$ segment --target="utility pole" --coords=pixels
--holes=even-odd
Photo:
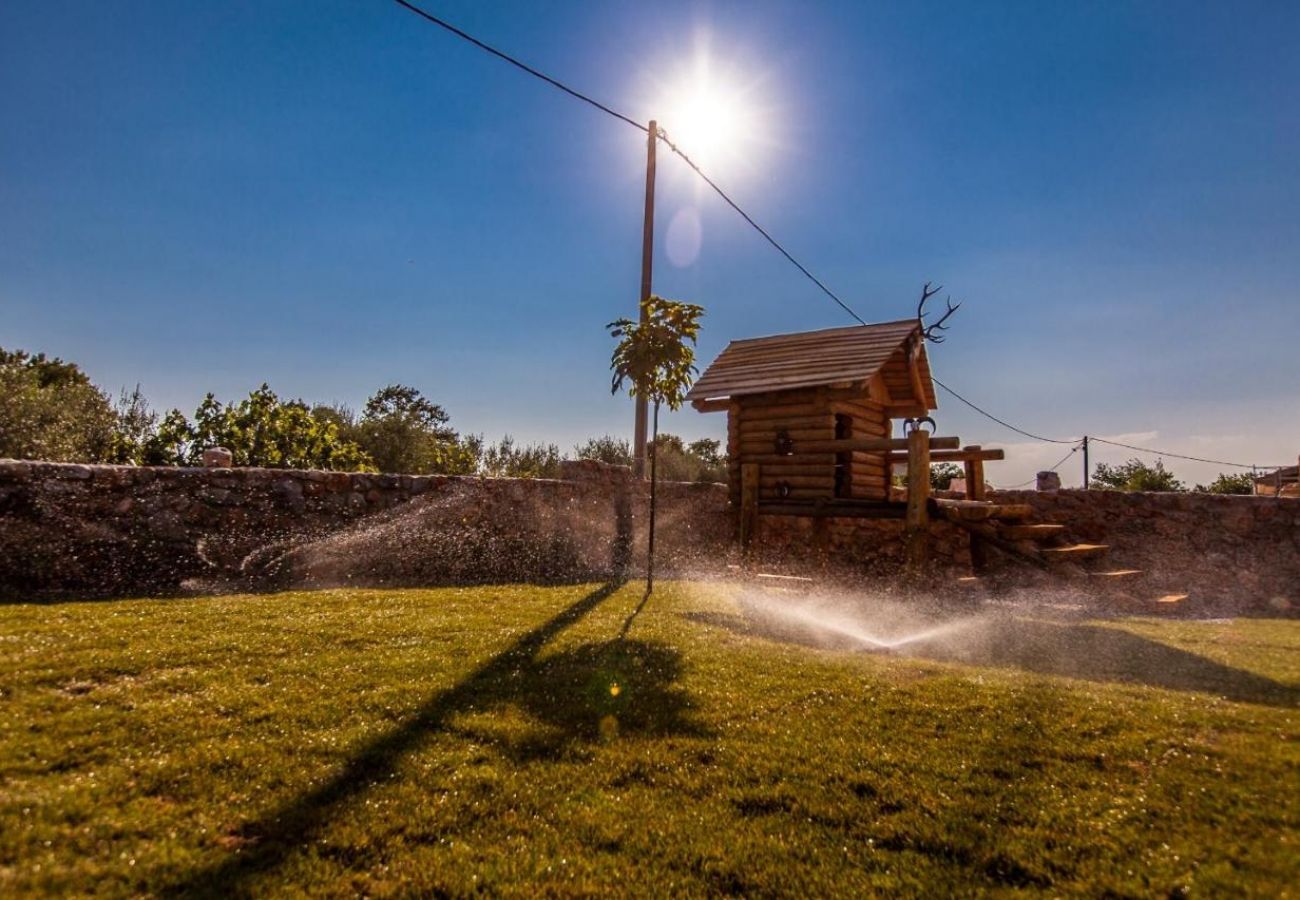
[[[640,322],[643,326],[646,322],[644,303],[651,296],[653,253],[656,149],[658,128],[656,120],[650,120],[648,127],[646,183],[644,213],[640,304]],[[638,396],[635,400],[634,446],[633,450],[634,472],[637,477],[645,477],[647,454],[648,405],[646,396]]]
[[[1085,490],[1089,489],[1089,439],[1086,434],[1082,439],[1083,461],[1084,470],[1083,475],[1083,486]]]

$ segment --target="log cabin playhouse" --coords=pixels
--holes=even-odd
[[[903,559],[908,570],[917,571],[928,566],[937,534],[964,532],[971,567],[977,574],[988,566],[990,545],[1013,560],[1063,573],[1082,574],[1078,563],[1105,555],[1105,545],[1063,544],[1064,525],[1027,523],[1029,505],[991,502],[986,495],[984,462],[1003,459],[1003,450],[961,445],[958,438],[934,436],[931,414],[938,406],[926,348],[926,331],[920,318],[902,320],[732,341],[696,382],[686,398],[701,412],[726,411],[728,418],[728,483],[742,549],[749,550],[775,516],[813,520],[814,541],[824,544],[828,520],[902,520]],[[929,470],[933,461],[965,464],[965,497],[936,499],[930,489]],[[894,469],[905,465],[908,476],[904,491],[891,486]],[[1122,570],[1092,573],[1117,581],[1140,573]],[[890,532],[864,524],[857,530],[869,540]],[[892,436],[900,422],[904,437]]]

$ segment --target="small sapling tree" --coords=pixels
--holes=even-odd
[[[701,306],[666,299],[652,295],[642,302],[640,320],[620,319],[607,325],[611,336],[618,340],[611,359],[612,378],[611,392],[616,393],[626,385],[631,397],[643,397],[653,404],[652,449],[658,437],[658,418],[661,405],[667,405],[672,411],[680,408],[695,374],[694,349],[700,328],[699,321],[705,311]],[[647,597],[653,588],[656,502],[657,453],[651,451],[651,479],[647,569]]]

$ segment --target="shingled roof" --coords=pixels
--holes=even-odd
[[[893,322],[852,326],[732,341],[698,379],[687,396],[687,400],[698,401],[838,384],[867,382],[893,361],[895,365],[902,362],[905,346],[920,330],[917,318]],[[932,409],[936,406],[928,363],[922,343],[919,364],[925,404]]]

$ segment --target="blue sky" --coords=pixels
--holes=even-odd
[[[73,358],[110,390],[139,382],[157,406],[192,409],[207,390],[231,400],[266,380],[283,395],[356,404],[392,380],[413,384],[446,407],[461,430],[571,445],[587,435],[630,432],[631,402],[608,395],[608,320],[634,311],[639,279],[644,136],[477,51],[388,2],[70,3],[9,0],[0,12],[0,343]],[[911,316],[922,281],[940,281],[963,303],[946,344],[930,348],[939,378],[1008,420],[1048,436],[1098,435],[1241,462],[1293,462],[1300,449],[1300,53],[1300,7],[1293,3],[895,3],[429,3],[427,8],[641,120],[656,116],[673,132],[663,93],[707,54],[715,76],[740,86],[756,127],[709,171],[761,222],[869,321]],[[850,321],[672,158],[659,167],[656,292],[707,306],[702,363],[733,338],[846,324]],[[1005,483],[1025,479],[1069,449],[1029,443],[941,395],[940,430],[1012,451],[990,476]],[[664,427],[690,437],[723,433],[723,417],[685,411],[666,418]],[[1219,468],[1169,461],[1185,477],[1206,478]]]

